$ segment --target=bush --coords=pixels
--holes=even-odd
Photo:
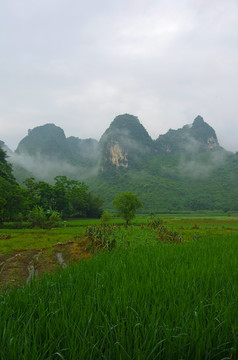
[[[31,225],[31,227],[37,227],[42,228],[46,227],[47,219],[46,215],[43,208],[38,206],[37,206],[33,208],[33,209],[29,214],[28,219]]]
[[[61,216],[57,211],[53,211],[50,216],[48,222],[49,227],[52,227],[50,228],[58,226],[60,221],[61,221]]]
[[[108,223],[111,218],[110,214],[108,213],[110,212],[104,211],[101,217],[101,221],[103,225],[104,224]]]
[[[47,210],[46,213],[42,207],[35,207],[29,214],[28,219],[32,227],[47,228],[51,228],[57,226],[61,220],[61,215],[56,211]]]

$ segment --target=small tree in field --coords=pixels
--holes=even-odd
[[[143,206],[141,202],[135,194],[130,192],[123,192],[125,193],[118,194],[115,198],[113,202],[113,204],[117,209],[119,217],[120,216],[126,221],[126,225],[135,217],[136,211],[137,209],[142,207]]]
[[[101,223],[104,224],[108,223],[111,218],[110,214],[106,211],[105,210],[101,216]]]

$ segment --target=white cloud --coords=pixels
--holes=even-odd
[[[192,122],[198,113],[216,130],[221,143],[230,150],[238,150],[237,137],[238,128],[236,98],[238,78],[238,49],[237,45],[238,23],[238,4],[236,0],[195,0],[191,1],[161,0],[123,0],[119,2],[89,0],[89,1],[64,0],[30,1],[4,0],[0,17],[0,43],[2,54],[0,61],[0,113],[1,139],[14,148],[28,129],[49,122],[53,122],[62,127],[67,135],[99,138],[116,115],[127,112],[137,115],[147,130],[154,138],[165,132],[170,128],[177,128]]]

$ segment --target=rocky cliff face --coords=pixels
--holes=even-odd
[[[137,117],[127,114],[117,116],[102,136],[99,143],[102,155],[102,170],[104,171],[109,168],[114,169],[133,167],[137,166],[143,157],[147,155],[153,151],[153,141],[145,129],[139,121]]]
[[[122,167],[127,168],[128,166],[128,164],[127,153],[123,152],[123,151],[120,147],[119,143],[115,141],[113,144],[112,142],[109,148],[110,155],[109,159],[113,165],[115,165],[117,168],[121,166]]]
[[[186,125],[182,128],[177,130],[170,129],[165,135],[161,135],[156,141],[153,141],[139,121],[135,116],[126,114],[117,116],[103,135],[100,141],[100,147],[102,155],[101,168],[103,172],[108,171],[130,168],[140,168],[148,158],[154,158],[158,155],[185,153],[194,154],[210,151],[217,149],[221,149],[218,142],[214,129],[206,123],[201,116],[196,117],[194,121],[191,125]]]

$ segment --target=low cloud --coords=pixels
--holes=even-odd
[[[86,2],[71,0],[69,4],[66,0],[33,2],[29,0],[3,1],[0,17],[0,30],[2,34],[1,48],[3,55],[0,60],[0,117],[1,139],[14,150],[27,129],[46,123],[54,123],[63,127],[68,135],[74,134],[80,137],[93,137],[98,139],[116,115],[127,112],[138,115],[152,137],[156,138],[170,128],[178,128],[192,121],[199,112],[216,131],[222,145],[233,151],[237,151],[238,114],[236,105],[238,74],[237,65],[238,0],[202,0],[160,1],[128,0],[99,2],[92,0]]]
[[[183,176],[187,176],[195,179],[196,178],[204,178],[210,176],[211,173],[216,169],[222,166],[225,162],[228,154],[223,151],[218,150],[216,151],[204,154],[202,156],[201,161],[197,155],[196,159],[190,159],[183,157],[180,158],[179,163],[177,167],[178,172]]]
[[[31,173],[38,180],[53,182],[55,176],[60,175],[64,175],[72,179],[82,181],[86,181],[89,177],[94,176],[98,173],[99,169],[99,164],[89,167],[77,165],[73,165],[68,162],[61,159],[53,158],[49,158],[39,154],[32,156],[26,154],[22,154],[12,153],[9,158],[9,161],[15,166],[19,166]]]

